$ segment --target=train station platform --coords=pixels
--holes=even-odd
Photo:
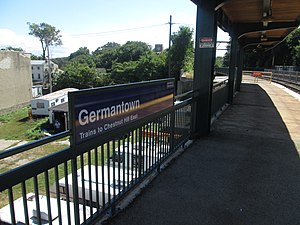
[[[286,92],[284,88],[264,80],[255,83],[252,77],[244,76],[240,91],[236,96],[233,103],[213,125],[210,135],[197,140],[156,177],[129,206],[125,210],[109,220],[104,224],[156,225],[177,224],[226,225],[249,224],[295,225],[300,223],[300,104],[300,100]]]

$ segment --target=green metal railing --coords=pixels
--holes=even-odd
[[[177,98],[180,102],[171,107],[130,124],[99,138],[97,147],[90,148],[88,144],[75,151],[71,146],[65,148],[39,158],[20,166],[16,166],[0,174],[0,198],[3,206],[0,210],[0,216],[1,224],[90,224],[107,213],[115,214],[117,203],[154,171],[159,170],[162,163],[191,137],[192,107],[194,101],[192,92]],[[12,157],[16,157],[34,148],[45,145],[70,136],[71,132],[67,131],[62,133],[4,151],[0,152],[0,164]],[[228,91],[227,81],[214,85],[212,110],[213,114],[221,108],[227,101],[225,96]]]
[[[228,105],[227,104],[228,98],[228,90],[229,88],[228,83],[228,79],[224,79],[224,80],[218,83],[214,84],[212,96],[212,100],[211,113],[212,118],[214,118],[218,116],[220,111],[222,111],[224,106]]]
[[[23,223],[28,224],[34,223],[41,224],[88,224],[100,216],[108,212],[114,213],[116,203],[154,170],[158,168],[163,161],[190,138],[191,108],[192,99],[189,99],[177,105],[152,116],[136,122],[127,127],[120,128],[117,132],[111,133],[109,138],[103,140],[99,139],[98,147],[91,149],[81,149],[77,155],[71,147],[66,148],[0,174],[0,183],[1,199],[7,200],[8,205],[0,210],[2,223],[13,224]],[[0,153],[1,160],[20,154],[32,148],[49,143],[68,136],[70,132],[60,134],[18,147]]]

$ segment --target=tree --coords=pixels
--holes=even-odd
[[[288,46],[291,51],[291,55],[293,60],[293,65],[296,66],[300,66],[300,28],[298,28],[292,32],[288,37],[286,40],[286,42]]]
[[[169,55],[171,63],[171,74],[176,80],[177,82],[179,79],[181,69],[185,70],[189,70],[189,71],[193,69],[193,61],[194,57],[193,56],[194,52],[192,36],[193,36],[193,30],[188,27],[184,26],[180,26],[178,32],[174,32],[172,36],[171,35],[172,46],[169,50]]]
[[[0,50],[4,50],[15,51],[24,52],[24,50],[22,48],[18,47],[18,48],[10,46],[2,49]]]
[[[117,54],[119,49],[121,45],[117,43],[113,42],[108,42],[108,43],[102,46],[97,48],[92,54],[93,54],[95,63],[97,68],[104,68],[108,71],[111,71],[112,66],[113,62],[117,59],[118,55]]]
[[[86,63],[87,64],[92,68],[96,66],[94,59],[94,58],[90,53],[89,49],[86,47],[81,47],[75,52],[70,54],[69,59],[71,61],[76,61],[82,64]]]
[[[221,56],[217,56],[216,59],[215,63],[215,67],[218,68],[223,67],[223,57]]]
[[[131,61],[138,61],[143,54],[144,56],[147,52],[151,51],[151,47],[147,44],[143,42],[137,41],[128,41],[127,43],[118,48],[118,56],[116,61],[120,63]]]
[[[55,27],[50,25],[46,23],[42,23],[38,24],[32,23],[32,24],[28,22],[29,28],[30,30],[29,35],[31,35],[38,38],[41,43],[42,47],[42,53],[43,59],[46,59],[46,53],[47,43],[49,46],[54,45],[62,45],[60,30],[56,29]]]
[[[166,53],[164,52],[160,54],[156,54],[155,52],[151,51],[150,52],[143,56],[142,56],[138,62],[137,68],[137,72],[139,75],[141,81],[150,80],[166,78],[168,77],[168,74],[166,65],[166,61],[167,57],[166,58]]]
[[[94,56],[94,59],[96,63],[96,67],[99,68],[104,68],[108,71],[112,71],[111,70],[113,63],[117,58],[117,51],[116,49],[113,49],[106,51],[101,54]]]
[[[37,56],[33,54],[31,56],[31,60],[43,60],[43,58],[40,54],[40,56]]]
[[[102,46],[97,48],[97,49],[91,54],[96,55],[102,54],[113,49],[119,48],[121,45],[115,42],[108,42],[108,43]]]
[[[57,90],[64,88],[68,88],[69,87],[81,89],[84,88],[91,88],[96,86],[97,80],[97,72],[96,68],[92,67],[92,68],[86,63],[81,63],[77,61],[73,61],[64,67],[65,71],[62,73],[55,76],[53,82],[54,84],[54,88]]]
[[[143,81],[157,79],[166,78],[168,75],[166,65],[166,58],[167,58],[165,53],[157,54],[150,50],[148,53],[140,57],[139,61],[129,61],[121,63],[116,62],[113,65],[111,73],[111,78],[114,83],[126,83]]]
[[[77,57],[77,56],[84,55],[90,55],[89,49],[86,47],[81,47],[75,52],[70,54],[69,59],[71,60]]]
[[[230,61],[230,57],[231,41],[226,45],[226,50],[227,48],[225,55],[224,53],[223,62],[223,66],[225,67],[229,67]]]
[[[116,83],[118,84],[123,83],[128,83],[141,81],[141,77],[139,73],[138,75],[137,69],[138,65],[138,61],[125,61],[127,62],[118,63],[118,62],[113,64],[112,70],[111,73],[111,77],[115,84]]]

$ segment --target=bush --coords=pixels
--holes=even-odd
[[[42,125],[43,127],[44,125],[47,121],[48,120],[42,120],[38,122],[35,126],[28,130],[27,129],[26,136],[27,138],[31,140],[37,140],[44,137],[45,136],[42,130],[41,129]]]

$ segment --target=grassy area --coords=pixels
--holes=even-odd
[[[19,109],[19,110],[2,115],[0,115],[0,139],[13,140],[32,140],[37,139],[43,137],[43,133],[41,132],[41,128],[46,127],[47,127],[48,122],[48,118],[41,118],[29,119],[28,116],[28,109],[30,108],[25,107],[21,109]]]

